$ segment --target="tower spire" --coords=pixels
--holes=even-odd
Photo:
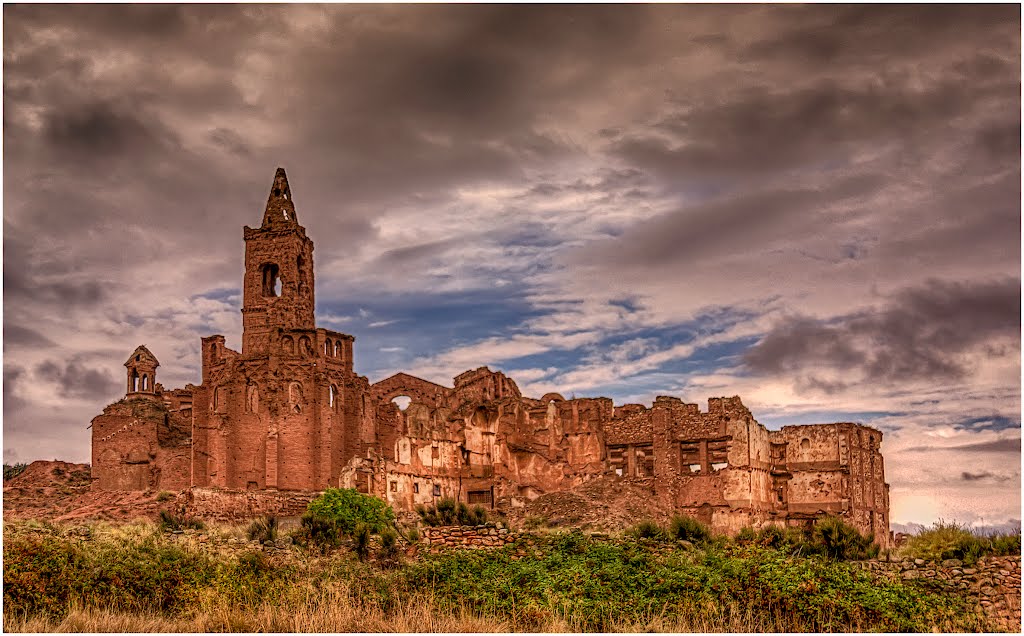
[[[261,229],[293,227],[299,225],[286,174],[284,168],[278,167],[267,203]]]

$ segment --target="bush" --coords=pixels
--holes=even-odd
[[[674,516],[671,520],[668,535],[672,539],[689,541],[693,543],[702,543],[707,541],[711,536],[710,530],[698,520],[688,516]]]
[[[394,524],[394,511],[380,498],[360,493],[354,489],[326,489],[326,491],[308,504],[307,511],[313,516],[333,522],[340,533],[344,535],[352,535],[360,524],[365,524],[371,533],[378,533]]]
[[[27,463],[16,463],[12,465],[3,464],[3,480],[7,481],[21,474],[27,467]]]
[[[336,547],[340,544],[341,534],[335,521],[324,517],[307,512],[302,516],[300,529],[293,537],[297,544],[309,548],[323,549]]]
[[[976,535],[965,526],[957,523],[939,521],[930,528],[910,537],[903,550],[904,554],[911,557],[934,561],[941,561],[947,559],[958,559],[968,563],[974,563],[981,557],[989,554],[996,555],[1011,555],[1020,554],[1020,529],[1016,533],[1002,534],[993,534],[986,537]]]
[[[255,540],[260,543],[264,543],[268,541],[272,542],[277,540],[278,532],[278,521],[275,515],[258,519],[252,522],[248,528],[247,535],[250,540]]]
[[[432,526],[465,525],[482,525],[488,522],[488,513],[483,507],[478,505],[471,509],[463,502],[458,502],[450,498],[443,498],[438,501],[436,505],[428,507],[417,506],[416,510],[425,525]]]
[[[159,528],[164,531],[179,531],[187,529],[202,530],[205,528],[205,524],[200,520],[194,517],[186,516],[177,516],[167,510],[160,510],[159,515],[160,519],[159,524]]]
[[[657,523],[652,520],[643,520],[631,528],[628,532],[628,534],[638,539],[645,539],[660,540],[666,538],[664,531]]]
[[[379,556],[382,562],[386,565],[398,565],[400,553],[398,541],[399,535],[395,530],[388,528],[380,534],[381,546]]]
[[[524,519],[522,524],[524,529],[529,530],[534,530],[547,525],[548,521],[546,516],[532,515],[534,516],[529,516]]]
[[[806,545],[809,552],[822,554],[831,559],[838,560],[855,560],[868,558],[878,553],[878,545],[873,546],[874,538],[872,534],[862,535],[856,528],[835,516],[827,516],[818,520],[812,529]]]
[[[407,541],[411,543],[417,543],[420,538],[420,534],[419,529],[414,526],[407,529],[405,536]]]
[[[174,494],[168,491],[160,491],[156,497],[156,502],[164,502],[174,498]]]
[[[360,560],[365,560],[369,553],[370,538],[371,534],[370,525],[363,523],[359,523],[356,527],[353,534],[354,542],[354,549]]]
[[[735,537],[737,543],[744,544],[749,544],[755,542],[757,539],[757,535],[754,529],[750,526],[744,526]]]
[[[989,538],[992,545],[992,553],[997,556],[1009,556],[1021,554],[1021,531],[1018,527],[1015,534],[997,534]]]

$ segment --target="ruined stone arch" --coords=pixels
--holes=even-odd
[[[299,340],[299,352],[301,356],[305,357],[309,356],[312,350],[311,347],[311,342],[308,336],[302,335]]]
[[[330,338],[325,340],[323,352],[326,357],[330,357],[334,349],[332,341]]]
[[[147,374],[143,374],[141,378],[141,391],[148,391],[150,387],[149,386],[149,378]]]
[[[399,396],[408,396],[413,402],[426,405],[433,409],[443,405],[446,397],[451,393],[451,389],[433,383],[404,373],[399,373],[376,384],[371,387],[373,397],[380,403],[388,402]]]
[[[284,336],[281,341],[282,349],[288,354],[295,354],[295,344],[294,339],[290,336]]]
[[[335,341],[334,343],[333,352],[333,356],[336,357],[340,357],[341,353],[341,341]]]
[[[137,370],[133,369],[130,376],[129,385],[129,392],[138,392],[139,386],[140,377]]]

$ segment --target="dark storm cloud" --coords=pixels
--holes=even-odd
[[[960,117],[972,116],[992,99],[1009,101],[1020,83],[1012,81],[1014,64],[998,59],[1003,69],[991,85],[964,82],[958,73],[947,72],[943,79],[912,91],[909,77],[886,77],[859,81],[824,79],[805,87],[756,86],[739,91],[723,100],[708,99],[685,104],[681,112],[658,123],[650,134],[624,137],[613,143],[612,153],[667,180],[686,183],[710,179],[763,178],[797,166],[817,169],[830,164],[841,167],[852,149],[872,143],[885,144],[897,139],[907,153],[916,150],[938,126],[950,126]],[[1013,123],[1005,115],[988,124],[986,130],[1012,130]],[[983,122],[994,116],[985,112]]]
[[[581,262],[600,262],[654,268],[673,263],[694,263],[704,257],[741,250],[746,246],[773,240],[791,240],[800,235],[815,234],[818,227],[843,221],[827,212],[828,207],[848,199],[854,199],[873,193],[884,181],[880,175],[865,174],[849,177],[822,189],[794,189],[762,191],[679,209],[662,215],[629,231],[619,239],[600,243],[580,251],[574,258]]]
[[[44,136],[57,153],[65,152],[78,156],[88,154],[92,161],[102,162],[118,155],[129,154],[136,158],[141,154],[149,154],[163,146],[170,146],[171,151],[178,149],[178,143],[171,131],[156,129],[160,125],[154,121],[145,121],[127,112],[124,106],[118,107],[102,101],[76,106],[70,106],[50,111],[45,117]]]
[[[40,333],[32,329],[12,324],[5,323],[3,326],[3,345],[5,350],[8,348],[29,347],[37,349],[53,347],[56,344]]]
[[[961,474],[961,480],[970,482],[979,481],[992,481],[1003,482],[1008,481],[1013,477],[1006,475],[998,475],[987,471],[983,471],[975,473],[964,471]]]
[[[1009,340],[1019,349],[1020,307],[1020,279],[1009,279],[1001,282],[973,283],[934,281],[925,286],[905,290],[890,298],[887,305],[876,310],[843,317],[827,322],[796,316],[780,322],[743,356],[747,367],[758,374],[775,375],[829,369],[861,373],[867,381],[895,382],[933,380],[961,380],[971,371],[971,362],[963,356],[980,345]]]
[[[948,451],[973,452],[994,453],[1015,453],[1019,455],[1021,451],[1021,438],[1009,438],[983,442],[944,447],[942,446],[928,445],[911,447],[904,450],[907,452],[930,452],[939,450]]]
[[[17,395],[17,388],[20,385],[25,374],[25,369],[19,366],[11,364],[4,364],[3,371],[3,380],[4,416],[11,415],[25,407],[28,402]]]
[[[79,362],[75,361],[64,363],[52,360],[46,360],[35,367],[34,372],[35,376],[45,381],[56,385],[58,391],[73,397],[104,399],[117,392],[118,384],[107,370],[87,367]]]
[[[439,241],[430,242],[386,251],[377,260],[383,265],[395,265],[402,266],[417,263],[440,255],[459,243],[458,239],[447,239]]]
[[[57,281],[47,282],[35,280],[21,272],[13,271],[5,265],[3,280],[5,301],[16,303],[25,299],[66,308],[94,307],[108,299],[108,289],[98,281]]]

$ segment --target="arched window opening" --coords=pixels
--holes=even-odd
[[[334,346],[333,353],[334,357],[340,357],[341,353],[341,342],[337,340],[334,344]]]
[[[289,336],[282,337],[282,348],[286,353],[291,354],[295,354],[295,344],[293,338]]]
[[[141,384],[141,391],[145,391],[149,390],[149,382],[148,375],[144,374],[142,375]]]
[[[303,394],[302,385],[297,382],[292,382],[289,386],[289,402],[292,413],[301,413],[303,400]]]
[[[216,413],[222,413],[226,412],[226,402],[224,389],[220,387],[216,387],[214,390],[213,399],[213,411]]]
[[[264,297],[279,297],[281,289],[281,282],[279,268],[276,264],[269,263],[261,266],[262,286],[262,293]]]
[[[255,384],[248,384],[246,392],[246,411],[251,413],[258,412],[259,406],[259,395],[258,386]]]
[[[310,355],[312,351],[311,347],[310,340],[307,336],[302,336],[299,341],[299,354],[305,357]]]
[[[337,399],[337,391],[336,386],[332,384],[329,388],[329,405],[332,409],[336,409]]]
[[[390,401],[398,407],[400,411],[405,411],[412,402],[412,398],[408,396],[403,395],[397,396]]]
[[[324,344],[324,356],[331,356],[332,351],[333,347],[331,340],[327,339]]]
[[[133,369],[130,378],[129,388],[130,392],[138,392],[139,388],[139,383],[140,379],[137,371]]]

